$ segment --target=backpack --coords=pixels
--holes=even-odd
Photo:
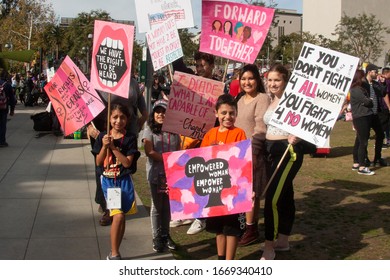
[[[7,109],[7,106],[8,100],[7,96],[5,92],[5,86],[6,82],[4,82],[4,83],[0,85],[0,109],[2,110]]]

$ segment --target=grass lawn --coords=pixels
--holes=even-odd
[[[355,133],[350,122],[338,121],[330,137],[331,150],[329,155],[312,157],[307,155],[300,171],[295,180],[296,219],[291,237],[291,251],[278,253],[276,259],[321,260],[359,259],[366,260],[390,259],[390,167],[382,167],[372,168],[377,174],[373,176],[360,175],[351,170],[352,162],[352,151]],[[189,225],[171,229],[171,236],[180,246],[178,251],[174,253],[175,259],[217,259],[214,235],[206,232],[195,235],[186,235]],[[137,192],[145,206],[149,211],[150,203],[150,196],[145,174],[145,157],[140,157],[138,171],[134,177]],[[259,223],[259,227],[262,238],[258,243],[245,247],[239,247],[235,259],[259,259],[261,255],[260,247],[264,239],[263,221],[261,216]],[[369,158],[373,160],[374,149],[374,140],[369,141]],[[390,161],[390,148],[382,151],[382,157]]]

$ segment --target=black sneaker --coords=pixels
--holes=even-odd
[[[355,166],[353,164],[352,169],[352,171],[357,171],[359,169],[359,165]]]
[[[357,173],[363,175],[375,175],[375,172],[370,170],[370,169],[366,167],[360,170],[360,168]]]
[[[381,158],[382,159],[376,160],[373,162],[373,166],[376,166],[374,167],[378,166],[383,167],[388,166],[388,164],[385,160]]]
[[[168,235],[165,240],[166,243],[165,243],[168,248],[168,249],[173,250],[177,250],[177,246],[175,242],[171,239],[170,235]]]
[[[153,250],[158,253],[162,253],[164,250],[165,245],[164,244],[161,238],[162,237],[157,237],[153,239]]]

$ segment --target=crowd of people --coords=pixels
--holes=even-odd
[[[264,197],[264,244],[261,260],[274,260],[277,251],[290,251],[289,239],[294,223],[295,211],[293,182],[302,165],[305,152],[305,141],[270,124],[271,115],[277,107],[287,85],[290,73],[282,64],[274,64],[263,77],[255,64],[248,64],[235,70],[229,91],[221,94],[216,103],[215,112],[216,119],[214,128],[207,132],[203,140],[193,139],[162,130],[169,99],[170,87],[170,78],[162,73],[154,73],[150,99],[152,111],[148,114],[146,101],[136,80],[131,78],[128,99],[113,95],[110,101],[111,107],[105,110],[86,127],[96,165],[96,201],[102,214],[99,222],[101,226],[111,226],[111,250],[106,259],[121,260],[120,246],[125,230],[125,215],[136,212],[134,186],[131,176],[137,169],[137,161],[140,155],[138,148],[138,138],[142,140],[147,159],[146,168],[146,179],[149,184],[151,199],[151,208],[150,212],[153,250],[160,253],[167,249],[176,250],[177,245],[170,235],[170,227],[190,224],[187,233],[191,235],[206,230],[216,235],[218,259],[234,259],[238,246],[244,246],[257,242],[260,238],[258,223],[260,216],[260,200]],[[164,168],[162,153],[167,152],[230,143],[250,138],[252,144],[253,178],[252,209],[246,213],[190,220],[171,220],[167,180],[167,172]],[[356,137],[353,153],[353,164],[352,169],[363,175],[374,175],[369,165],[382,167],[389,165],[381,156],[382,149],[390,147],[389,118],[390,69],[384,68],[379,76],[377,66],[370,64],[364,69],[357,69],[350,89],[349,100]],[[0,108],[0,147],[8,146],[5,137],[7,114],[13,115],[17,101],[26,104],[35,87],[44,87],[45,77],[35,78],[29,72],[26,79],[17,74],[11,78],[2,72],[0,83],[7,95],[7,105],[5,109]],[[173,63],[173,70],[197,75],[209,79],[220,80],[220,75],[214,75],[214,55],[198,52],[194,55],[195,71],[179,60]],[[367,149],[371,128],[375,133],[375,155],[370,163]],[[107,103],[108,95],[100,91],[101,96]]]

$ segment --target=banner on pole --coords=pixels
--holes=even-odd
[[[45,89],[51,102],[65,135],[68,135],[79,129],[94,119],[105,107],[104,103],[93,88],[88,80],[80,70],[68,56],[67,56],[62,63],[50,81],[46,84]]]
[[[168,107],[166,113],[166,117],[162,128],[163,130],[197,139],[202,139],[205,133],[214,126],[216,119],[214,112],[216,101],[221,94],[223,94],[224,87],[224,83],[210,79],[177,71],[176,70],[171,88]]]
[[[91,70],[91,82],[95,89],[110,93],[126,98],[128,98],[131,73],[132,59],[134,36],[134,26],[110,22],[95,20]]]
[[[246,212],[250,210],[252,206],[252,151],[250,139],[230,144],[212,146],[166,153],[163,153],[164,165],[166,171],[169,190],[170,207],[172,220],[219,216]]]
[[[274,13],[274,9],[251,5],[222,1],[210,1],[204,0],[202,3],[202,29],[200,41],[200,51],[229,59],[246,63],[254,63],[267,35],[273,19]]]
[[[348,92],[359,61],[359,58],[311,44],[305,43],[302,48],[299,58],[282,97],[270,120],[270,124],[286,131],[320,147],[324,146],[336,121]]]

